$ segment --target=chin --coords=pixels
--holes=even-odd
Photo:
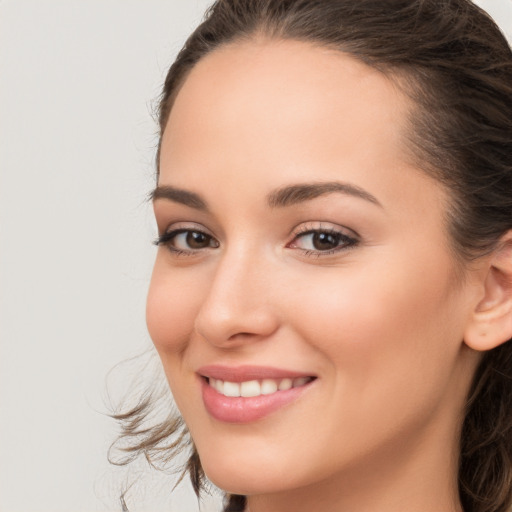
[[[250,464],[238,457],[232,459],[225,457],[221,460],[215,460],[211,461],[201,458],[203,468],[208,479],[216,486],[229,494],[250,495],[267,494],[282,491],[295,486],[288,480],[283,480],[283,474],[287,473],[278,467],[259,462]],[[272,467],[271,471],[268,467]]]

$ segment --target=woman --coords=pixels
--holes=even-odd
[[[137,440],[131,451],[172,457],[192,435],[192,451],[187,468],[198,493],[205,475],[228,494],[226,509],[256,512],[313,511],[506,511],[512,504],[512,398],[510,340],[512,334],[512,52],[490,17],[467,0],[218,0],[180,52],[167,77],[161,99],[157,186],[152,196],[159,233],[159,247],[148,297],[146,322],[185,425],[178,416],[144,432],[136,427],[152,408],[149,399],[123,417],[127,436]]]

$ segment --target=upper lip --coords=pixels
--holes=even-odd
[[[235,367],[219,365],[207,365],[199,368],[196,372],[203,377],[212,378],[230,382],[241,382],[253,380],[294,378],[305,377],[316,377],[310,373],[272,367],[244,365]]]

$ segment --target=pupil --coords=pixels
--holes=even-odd
[[[187,244],[190,248],[197,249],[203,248],[208,246],[209,242],[209,237],[203,233],[195,232],[188,232],[186,239]]]
[[[313,246],[318,250],[326,250],[334,248],[338,245],[338,238],[336,235],[329,233],[315,233],[313,236]]]

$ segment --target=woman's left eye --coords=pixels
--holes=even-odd
[[[339,231],[331,229],[312,229],[297,235],[288,247],[302,249],[307,255],[314,254],[319,256],[333,253],[356,245],[358,240]]]

